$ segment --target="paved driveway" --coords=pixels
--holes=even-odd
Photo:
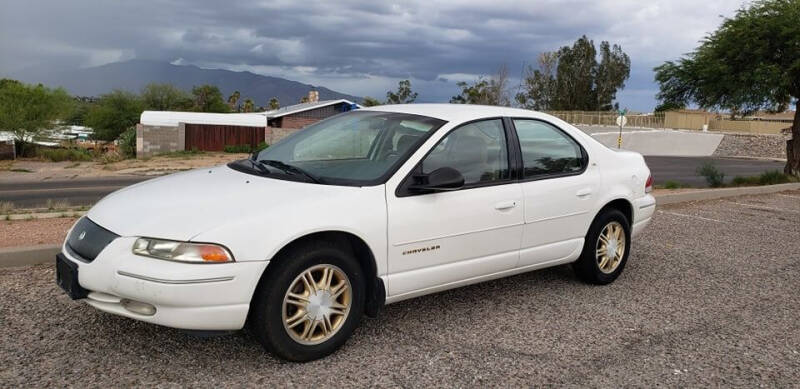
[[[800,381],[800,191],[781,193],[660,207],[651,228],[634,243],[633,254],[621,278],[612,285],[600,287],[579,283],[568,266],[539,271],[414,299],[388,306],[379,320],[366,320],[343,349],[328,358],[305,364],[284,363],[268,356],[246,332],[215,338],[196,338],[174,330],[97,312],[83,303],[70,301],[55,285],[53,266],[0,269],[0,387],[177,385],[184,386],[399,386],[403,387],[526,386],[744,386],[791,387]]]

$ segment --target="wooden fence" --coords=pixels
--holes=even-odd
[[[781,121],[749,120],[731,120],[723,118],[718,113],[702,112],[687,112],[671,111],[666,113],[662,112],[650,114],[627,114],[627,127],[658,128],[702,130],[704,125],[708,125],[708,131],[720,131],[765,134],[780,134],[781,130],[791,126],[791,122]],[[587,125],[616,126],[616,119],[619,114],[615,112],[571,111],[551,111],[546,113],[557,117],[569,123],[576,125]]]
[[[549,111],[548,114],[555,116],[571,124],[584,125],[616,126],[616,120],[618,113],[611,111],[605,111],[601,112],[593,111]],[[664,113],[656,113],[654,114],[630,114],[626,115],[628,127],[655,128],[664,128]]]
[[[265,140],[265,127],[253,127],[224,125],[192,124],[185,124],[185,150],[223,151],[225,146],[249,145],[252,149]]]

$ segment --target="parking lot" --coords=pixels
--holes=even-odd
[[[387,306],[379,320],[366,319],[343,349],[328,358],[305,364],[283,363],[264,353],[253,337],[244,332],[213,338],[197,338],[181,332],[99,312],[82,303],[72,301],[55,285],[53,266],[0,269],[0,386],[127,386],[131,385],[232,386],[400,386],[404,387],[509,385],[520,386],[749,386],[788,387],[800,383],[800,190],[775,194],[740,197],[659,207],[652,226],[634,241],[633,253],[623,274],[614,284],[602,287],[585,285],[576,280],[569,265],[466,287]]]

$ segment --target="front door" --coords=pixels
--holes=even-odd
[[[460,190],[420,194],[399,190],[394,193],[387,193],[388,227],[388,296],[402,296],[513,268],[517,262],[523,223],[522,191],[520,185],[511,179],[507,137],[502,119],[491,119],[467,124],[454,129],[435,146],[415,169],[416,173],[426,174],[440,167],[450,167],[459,171],[465,178],[465,186]]]

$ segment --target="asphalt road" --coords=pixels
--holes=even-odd
[[[0,202],[11,202],[18,208],[32,208],[45,206],[49,200],[53,202],[66,202],[72,205],[90,205],[115,190],[150,178],[139,176],[123,177],[76,179],[65,181],[46,181],[11,183],[3,183],[0,187]],[[658,185],[670,180],[695,187],[707,186],[704,178],[696,174],[697,168],[708,161],[714,164],[726,174],[726,181],[730,181],[736,175],[746,176],[757,175],[769,170],[783,170],[784,163],[773,161],[710,157],[662,157],[648,156],[646,160]]]
[[[243,332],[217,338],[196,338],[175,330],[98,312],[82,302],[71,301],[55,284],[53,266],[0,269],[0,387],[239,386],[302,387],[599,387],[796,387],[800,381],[800,265],[800,191],[658,207],[652,226],[633,241],[632,255],[620,279],[608,286],[590,286],[577,281],[569,265],[533,272],[388,305],[379,319],[366,320],[342,349],[327,358],[305,364],[284,363],[265,353],[250,334]]]

